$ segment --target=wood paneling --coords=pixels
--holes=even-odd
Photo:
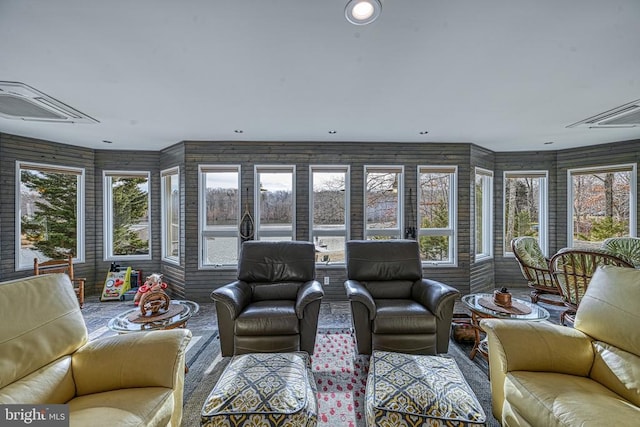
[[[405,169],[405,202],[408,202],[408,188],[412,189],[415,202],[418,165],[458,165],[458,224],[456,237],[458,258],[457,267],[429,267],[424,270],[425,277],[451,284],[463,293],[492,290],[494,286],[526,286],[513,257],[505,257],[502,247],[503,223],[503,171],[508,170],[549,170],[549,223],[550,253],[566,245],[566,175],[569,168],[638,162],[640,158],[640,141],[631,141],[560,151],[495,153],[472,144],[413,143],[409,144],[320,142],[215,142],[185,141],[158,152],[96,150],[4,134],[0,134],[0,183],[4,191],[0,194],[0,280],[27,276],[31,271],[15,271],[15,160],[64,165],[85,168],[86,262],[76,267],[78,273],[88,278],[87,294],[101,291],[109,263],[103,256],[102,170],[147,170],[151,172],[152,261],[131,261],[132,266],[143,271],[145,276],[154,272],[162,272],[175,297],[207,301],[212,290],[234,280],[236,276],[235,269],[198,269],[198,164],[226,164],[241,165],[242,208],[246,201],[253,212],[254,165],[296,164],[296,239],[309,239],[308,218],[308,200],[309,165],[350,165],[351,239],[362,239],[364,227],[364,165],[402,165]],[[180,221],[181,251],[179,264],[161,261],[160,232],[160,170],[179,166],[182,208]],[[474,170],[476,166],[494,171],[494,259],[473,262]],[[343,282],[346,278],[345,267],[317,266],[317,276],[320,281],[327,275],[331,282],[325,289],[327,300],[345,300]],[[250,189],[247,201],[245,187]],[[405,219],[410,215],[407,208]]]
[[[95,220],[94,166],[95,162],[94,151],[75,146],[4,134],[0,134],[0,196],[0,280],[7,280],[29,276],[33,274],[33,269],[16,270],[16,188],[17,161],[80,168],[84,168],[85,192],[84,196],[85,204],[84,208],[85,222],[85,257],[84,262],[74,264],[75,276],[88,278],[84,294],[91,295],[91,284],[95,279],[95,249],[96,245]]]

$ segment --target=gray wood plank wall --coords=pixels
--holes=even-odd
[[[458,227],[457,231],[458,265],[454,267],[427,267],[424,272],[425,277],[449,283],[464,293],[490,290],[495,286],[525,286],[514,259],[505,256],[502,248],[503,222],[503,172],[507,170],[549,170],[549,199],[550,253],[566,245],[566,171],[571,168],[638,162],[640,158],[640,141],[629,141],[568,150],[532,152],[507,152],[495,153],[472,144],[409,144],[317,142],[284,143],[276,142],[211,142],[185,141],[158,152],[95,150],[0,133],[0,183],[3,189],[0,196],[0,281],[31,275],[31,270],[15,271],[15,218],[16,160],[85,168],[86,261],[76,267],[78,274],[88,278],[88,294],[99,294],[110,262],[104,260],[102,231],[103,219],[102,170],[145,170],[151,172],[153,260],[131,263],[145,274],[161,271],[175,296],[208,302],[211,290],[235,279],[235,269],[198,269],[198,165],[217,164],[241,164],[241,187],[254,189],[254,165],[291,164],[296,165],[296,237],[301,240],[308,239],[308,196],[309,165],[337,164],[351,166],[351,239],[362,239],[364,226],[364,165],[400,165],[405,167],[405,190],[412,188],[416,195],[417,166],[422,165],[458,165]],[[176,166],[180,168],[181,205],[180,230],[180,265],[160,261],[160,171]],[[473,231],[474,205],[473,201],[474,167],[480,167],[494,171],[494,259],[474,262]],[[342,284],[346,277],[344,267],[318,266],[317,275],[320,280],[328,276],[331,282],[325,289],[328,300],[343,300],[345,296]],[[242,207],[247,201],[253,210],[253,190],[248,201],[242,191]],[[404,201],[408,204],[408,190]]]

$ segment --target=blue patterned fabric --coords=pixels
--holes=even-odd
[[[413,355],[381,351],[374,351],[370,363],[365,396],[365,415],[368,426],[408,427],[427,426],[485,426],[486,416],[479,402],[453,359],[440,356]]]
[[[316,390],[308,354],[303,352],[291,353],[256,353],[234,356],[203,405],[201,421],[201,425],[209,427],[218,426],[254,426],[258,427],[281,426],[315,427],[317,423],[317,405]]]

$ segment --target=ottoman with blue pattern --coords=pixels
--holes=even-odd
[[[485,426],[486,416],[479,402],[453,359],[440,356],[414,355],[382,351],[374,351],[371,357],[365,395],[365,415],[368,426]]]
[[[303,426],[313,427],[317,425],[317,403],[315,382],[312,374],[309,355],[305,352],[294,352],[290,353],[254,353],[234,356],[204,403],[201,415],[201,425],[209,427],[218,426]]]

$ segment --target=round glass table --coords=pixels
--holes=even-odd
[[[482,330],[479,324],[480,320],[484,318],[497,318],[515,320],[542,321],[547,320],[550,315],[546,309],[530,302],[518,298],[512,297],[512,303],[515,307],[511,310],[503,309],[490,303],[493,299],[493,293],[474,293],[462,297],[463,302],[471,312],[472,324],[475,334],[474,345],[469,356],[472,360],[478,352],[486,358],[488,357],[488,348],[486,338],[481,337]]]
[[[109,320],[108,327],[113,331],[120,333],[127,333],[162,329],[185,328],[188,320],[199,311],[199,306],[196,302],[185,300],[171,300],[172,309],[176,314],[160,319],[156,319],[150,318],[148,321],[137,316],[140,312],[140,308],[137,307],[123,312]]]

